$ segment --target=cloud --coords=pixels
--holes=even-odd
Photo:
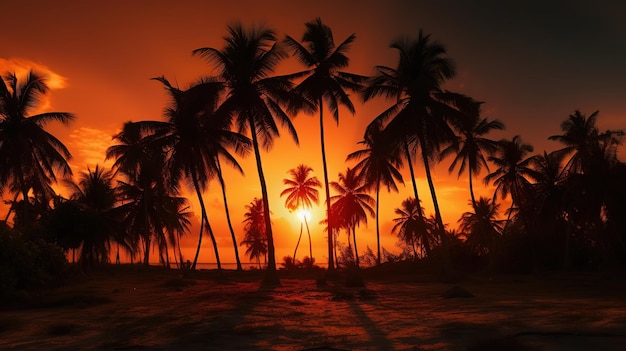
[[[0,74],[11,73],[15,73],[20,81],[28,72],[32,70],[40,74],[45,75],[48,88],[52,91],[62,89],[68,87],[67,78],[55,72],[46,66],[42,64],[23,58],[7,58],[9,59],[0,58]],[[47,94],[41,98],[41,102],[36,111],[32,112],[36,114],[48,110],[52,108],[50,97],[50,94]]]
[[[111,145],[112,133],[108,131],[87,127],[82,127],[73,130],[69,136],[70,140],[67,145],[74,155],[74,161],[80,164],[72,164],[72,169],[85,169],[89,167],[93,168],[96,164],[107,167],[111,167],[114,161],[110,160],[105,161],[106,149]]]

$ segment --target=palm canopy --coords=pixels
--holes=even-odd
[[[280,135],[276,120],[280,122],[288,131],[296,143],[298,142],[296,130],[282,106],[287,106],[297,100],[291,92],[292,84],[288,76],[271,76],[279,62],[286,58],[287,54],[277,42],[274,30],[260,26],[247,30],[239,23],[228,26],[228,36],[224,37],[227,46],[220,50],[208,47],[200,48],[193,51],[193,55],[198,55],[206,59],[210,63],[215,65],[218,71],[216,79],[224,84],[227,90],[225,99],[217,110],[221,113],[235,117],[235,123],[240,133],[250,129],[253,136],[258,136],[263,146],[267,149],[271,148],[274,138]],[[249,118],[254,125],[249,125]]]
[[[549,137],[549,139],[558,141],[566,146],[558,151],[571,156],[566,166],[566,170],[573,172],[585,173],[593,170],[600,160],[616,160],[616,148],[619,143],[619,138],[625,133],[621,130],[611,131],[611,130],[601,133],[598,129],[596,124],[599,112],[600,111],[596,111],[587,117],[578,110],[561,124],[562,135],[554,135]]]
[[[289,210],[294,210],[300,207],[308,208],[312,207],[313,202],[317,203],[319,198],[319,192],[317,188],[321,187],[321,182],[314,176],[309,178],[309,174],[314,171],[312,168],[304,164],[300,164],[294,169],[290,169],[289,172],[291,179],[287,178],[283,179],[283,184],[287,187],[281,192],[280,196],[288,196],[285,200],[285,205]]]
[[[0,190],[4,190],[8,186],[17,194],[21,193],[26,202],[29,190],[46,189],[50,183],[56,182],[56,173],[60,172],[64,177],[72,174],[68,161],[72,155],[62,142],[44,129],[46,124],[53,121],[69,124],[74,118],[73,114],[65,112],[46,112],[38,114],[32,114],[41,102],[41,98],[47,93],[46,76],[30,70],[24,79],[19,80],[15,73],[6,73],[0,81]]]
[[[486,185],[493,181],[496,186],[494,196],[494,200],[499,192],[503,199],[509,194],[512,196],[513,204],[520,205],[523,195],[530,187],[530,181],[539,177],[536,171],[531,167],[535,158],[526,156],[533,151],[533,147],[529,144],[524,144],[519,135],[515,135],[511,140],[503,139],[499,141],[499,146],[495,155],[488,158],[498,168],[483,179]]]
[[[498,219],[500,205],[487,198],[481,197],[473,206],[475,212],[465,212],[459,220],[460,228],[467,236],[467,244],[477,252],[482,254],[489,253],[493,254],[494,241],[502,233],[504,221]]]
[[[434,226],[434,221],[433,224],[422,216],[423,209],[415,198],[408,198],[402,201],[400,208],[396,208],[394,212],[398,217],[393,219],[394,225],[392,228],[392,233],[396,234],[399,238],[413,249],[414,255],[417,255],[417,247],[423,246],[426,252],[426,256],[430,256],[430,250],[432,238],[431,237],[431,231],[427,228]]]
[[[398,191],[396,182],[404,184],[402,176],[398,169],[402,166],[402,160],[400,150],[397,144],[390,141],[390,135],[384,132],[382,128],[369,128],[366,133],[363,141],[358,143],[365,145],[365,148],[351,153],[347,157],[347,161],[358,161],[354,168],[364,179],[366,186],[371,189],[378,189],[381,184],[387,187],[388,191]]]
[[[303,97],[310,103],[305,107],[322,109],[320,102],[324,101],[330,109],[334,119],[338,122],[339,118],[339,106],[345,106],[351,113],[355,113],[355,109],[347,91],[359,92],[367,77],[342,71],[349,63],[349,58],[345,55],[356,38],[355,33],[351,35],[338,45],[335,45],[331,28],[323,23],[319,17],[312,21],[305,23],[306,29],[302,37],[302,43],[287,35],[284,41],[294,55],[308,70],[297,73],[292,77],[304,77],[302,81],[295,87],[294,92],[298,95]]]
[[[345,173],[339,173],[339,182],[331,182],[331,187],[338,194],[330,198],[338,210],[338,214],[341,218],[343,223],[350,227],[358,226],[361,222],[367,223],[367,216],[375,217],[373,208],[375,201],[370,195],[366,193],[366,187],[363,181],[363,178],[359,176],[354,168],[347,168]]]
[[[497,149],[497,142],[483,136],[494,130],[500,130],[504,129],[504,124],[497,119],[490,121],[486,118],[481,118],[481,108],[482,102],[477,102],[469,99],[468,103],[459,106],[461,112],[465,114],[466,118],[457,119],[454,125],[458,132],[457,142],[453,143],[448,147],[442,151],[441,159],[452,153],[456,154],[449,168],[449,172],[453,172],[458,164],[458,178],[467,168],[469,179],[471,201],[472,207],[476,202],[473,189],[473,175],[479,174],[483,167],[489,171],[486,155],[492,155]]]

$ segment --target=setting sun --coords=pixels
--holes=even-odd
[[[306,222],[310,223],[311,215],[311,211],[308,209],[299,209],[296,213],[296,214],[301,222]]]

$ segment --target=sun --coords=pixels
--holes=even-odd
[[[310,222],[311,217],[311,213],[310,210],[306,209],[299,209],[296,213],[301,222]]]

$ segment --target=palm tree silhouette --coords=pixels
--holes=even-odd
[[[28,208],[29,200],[28,194],[32,190],[35,197],[44,189],[48,189],[50,184],[56,182],[56,173],[60,172],[61,176],[68,176],[72,174],[71,169],[67,161],[71,158],[71,154],[61,141],[45,130],[43,126],[52,121],[57,121],[67,125],[74,119],[74,115],[66,112],[47,112],[31,115],[49,89],[46,83],[47,77],[31,70],[23,80],[19,81],[15,73],[5,73],[0,80],[0,191],[4,191],[7,187],[14,195],[14,203],[22,196],[24,207],[23,220],[29,222]],[[5,219],[10,216],[10,210]]]
[[[230,219],[225,192],[225,186],[219,160],[220,156],[239,171],[243,171],[234,156],[229,152],[229,148],[243,153],[249,149],[250,142],[248,138],[240,134],[228,130],[230,121],[215,114],[218,100],[223,89],[223,83],[208,81],[202,81],[183,91],[174,87],[164,77],[152,78],[161,82],[168,92],[172,100],[164,114],[166,123],[155,123],[155,129],[158,136],[155,141],[166,145],[169,152],[169,166],[173,175],[172,181],[176,183],[180,182],[179,175],[190,179],[199,201],[203,220],[211,238],[219,271],[221,267],[216,239],[209,221],[202,195],[213,175],[217,175],[221,187],[228,222],[233,243],[238,270],[242,270],[237,247],[237,243]],[[203,236],[200,232],[196,253],[191,268],[195,270]]]
[[[260,259],[263,255],[267,264],[268,245],[265,227],[266,223],[264,217],[265,217],[264,204],[261,199],[255,198],[250,204],[246,205],[247,212],[244,213],[244,224],[245,235],[244,240],[240,243],[247,246],[246,253],[250,259],[256,259],[260,269],[261,268]]]
[[[434,239],[430,236],[432,232],[429,228],[437,225],[419,214],[423,212],[423,208],[419,209],[418,202],[413,198],[408,198],[401,203],[401,207],[394,210],[395,214],[399,216],[393,219],[394,225],[391,232],[395,234],[404,242],[412,248],[415,257],[418,257],[417,247],[423,248],[427,257],[431,257],[431,243]]]
[[[443,222],[430,169],[431,163],[441,146],[455,141],[455,135],[448,122],[466,117],[453,106],[465,103],[468,97],[442,90],[441,85],[455,75],[454,65],[446,55],[445,47],[432,40],[420,30],[418,38],[414,40],[402,38],[392,42],[391,48],[398,50],[398,62],[396,68],[384,66],[375,66],[377,73],[362,94],[365,101],[377,96],[395,99],[395,104],[390,107],[374,119],[368,128],[384,125],[386,130],[400,142],[405,144],[405,151],[410,143],[415,150],[420,146],[422,159],[434,207],[439,236],[443,246],[443,262],[444,274],[449,273],[450,267],[449,250]],[[415,197],[419,200],[414,186]],[[407,162],[412,157],[407,155]]]
[[[449,168],[450,174],[459,164],[458,178],[467,168],[472,208],[476,211],[475,205],[476,203],[473,186],[473,176],[479,173],[484,165],[488,172],[489,168],[485,157],[485,153],[489,155],[493,154],[497,148],[497,142],[483,137],[493,130],[500,130],[504,129],[504,124],[497,119],[490,121],[486,118],[481,118],[481,111],[480,107],[482,102],[471,101],[469,104],[465,104],[460,110],[466,114],[466,118],[459,119],[455,125],[459,135],[457,143],[453,143],[449,147],[442,151],[441,157],[443,158],[452,153],[457,153]]]
[[[511,215],[515,206],[522,210],[524,196],[530,189],[530,179],[536,179],[538,176],[536,171],[531,168],[535,158],[526,156],[533,151],[533,147],[529,144],[524,144],[519,135],[515,135],[511,140],[503,139],[498,142],[498,149],[495,155],[488,158],[498,168],[483,179],[486,185],[493,181],[496,186],[492,202],[495,202],[497,195],[500,194],[503,200],[510,193],[512,200],[511,206],[508,212],[508,217],[504,227],[505,229],[510,221]]]
[[[223,81],[227,88],[227,96],[216,112],[235,117],[235,124],[241,134],[248,129],[252,139],[264,206],[268,247],[268,261],[266,283],[279,283],[276,267],[275,254],[266,182],[263,171],[260,150],[260,144],[266,149],[271,148],[274,138],[280,135],[275,118],[287,129],[297,144],[298,142],[296,131],[289,118],[281,106],[289,104],[293,94],[290,93],[292,85],[288,77],[270,76],[279,62],[288,56],[277,43],[273,30],[261,26],[247,31],[239,23],[228,27],[229,35],[225,38],[226,46],[221,50],[210,48],[200,48],[193,51],[193,55],[199,55],[217,66],[219,73],[218,80]]]
[[[309,69],[294,75],[296,77],[305,77],[294,89],[297,95],[305,97],[315,108],[319,110],[320,138],[323,168],[325,192],[326,216],[330,216],[330,197],[328,171],[326,156],[324,129],[323,106],[325,101],[337,124],[339,120],[339,106],[343,105],[354,115],[355,108],[346,91],[358,92],[362,88],[361,84],[366,78],[362,76],[341,71],[348,66],[349,60],[346,53],[357,36],[352,34],[337,46],[335,45],[331,28],[324,24],[319,17],[305,24],[306,30],[302,38],[302,44],[288,35],[285,39],[285,43],[292,51],[295,57]],[[333,239],[329,233],[328,240],[328,271],[334,270]]]
[[[342,219],[346,226],[351,230],[354,246],[355,260],[358,269],[359,267],[359,260],[356,237],[356,227],[362,222],[367,223],[367,214],[375,218],[375,212],[372,207],[375,201],[371,196],[366,193],[366,187],[363,178],[359,177],[355,169],[347,168],[345,173],[339,173],[339,181],[330,183],[333,189],[338,195],[332,196],[331,200],[336,207],[338,216]]]
[[[380,188],[381,184],[387,187],[388,192],[392,191],[398,192],[396,182],[404,183],[398,168],[402,166],[402,162],[401,155],[398,151],[397,143],[393,143],[389,141],[389,136],[383,133],[382,128],[369,128],[366,133],[363,141],[358,143],[366,145],[365,149],[356,151],[348,155],[347,160],[359,160],[354,168],[364,180],[369,189],[374,188],[376,195],[376,224],[377,246],[377,264],[381,264],[380,230],[379,225]]]
[[[478,201],[473,204],[474,212],[465,212],[459,220],[460,226],[460,230],[466,234],[467,239],[466,244],[479,255],[489,254],[492,258],[495,251],[495,242],[498,236],[502,233],[503,225],[502,221],[498,219],[500,205],[487,198],[481,197]]]
[[[116,190],[113,185],[113,173],[96,165],[94,170],[89,169],[81,173],[78,183],[75,183],[68,178],[63,183],[69,187],[71,192],[70,201],[78,205],[76,217],[71,219],[80,223],[78,229],[81,243],[80,247],[81,252],[79,261],[86,267],[91,267],[97,264],[109,262],[110,243],[115,242],[131,254],[135,253],[137,241],[123,229],[122,218],[115,207],[117,201]]]
[[[281,197],[286,195],[285,206],[292,211],[301,208],[306,209],[310,209],[313,202],[318,203],[319,195],[317,188],[321,187],[321,182],[314,176],[309,178],[309,173],[313,172],[312,168],[304,164],[300,164],[294,169],[290,169],[289,172],[291,179],[283,179],[283,184],[287,186],[280,194]],[[303,219],[306,225],[309,241],[310,259],[313,260],[311,236],[307,219],[305,215]],[[300,233],[293,257],[295,263],[297,250],[303,231],[303,223],[301,223]]]
[[[106,157],[115,159],[113,167],[116,173],[119,172],[126,176],[126,181],[119,181],[118,187],[125,204],[121,206],[126,212],[126,225],[132,233],[140,233],[144,242],[144,264],[148,266],[152,235],[156,237],[160,255],[163,259],[163,240],[164,236],[162,223],[160,217],[165,215],[162,207],[167,197],[178,192],[177,184],[171,182],[165,177],[170,176],[162,171],[166,168],[166,155],[163,144],[154,141],[152,132],[155,122],[149,121],[142,122],[128,122],[124,124],[122,131],[113,138],[121,143],[111,146],[107,149]]]

